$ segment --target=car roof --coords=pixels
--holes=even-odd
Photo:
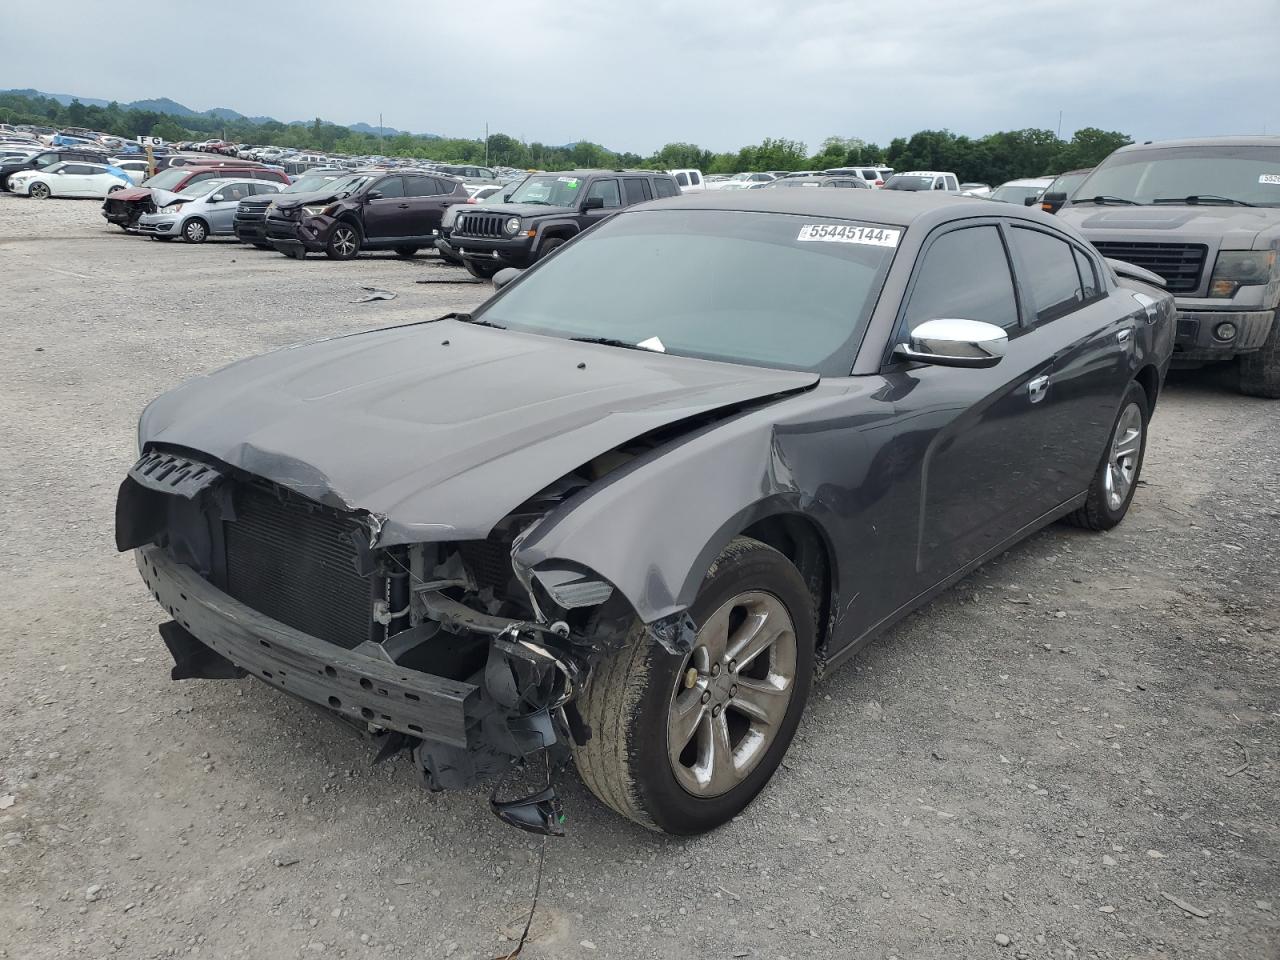
[[[1026,178],[1016,179],[1004,182],[999,186],[1028,187],[1033,187],[1049,185],[1056,178],[1052,177],[1040,177],[1036,178]]]
[[[1227,136],[1177,139],[1161,141],[1148,141],[1126,145],[1117,149],[1116,153],[1172,148],[1199,146],[1266,146],[1280,148],[1280,135],[1246,135],[1244,136]]]
[[[935,171],[926,171],[896,171],[895,176],[935,177],[940,176],[949,175],[949,172]]]
[[[997,216],[1024,219],[1043,224],[1048,215],[1019,206],[996,205],[987,200],[943,194],[869,190],[762,189],[758,190],[696,192],[646,203],[617,215],[650,210],[674,209],[738,211],[858,220],[905,227],[918,222],[927,227],[954,219]]]

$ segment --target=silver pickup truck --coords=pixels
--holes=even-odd
[[[1177,301],[1177,331],[1174,365],[1188,367],[1238,357],[1242,393],[1280,399],[1280,180],[1280,136],[1238,136],[1131,144],[1114,152],[1076,189],[1058,215],[1077,228],[1107,257],[1128,262],[1158,274]]]

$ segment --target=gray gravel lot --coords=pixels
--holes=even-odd
[[[524,957],[889,958],[1273,958],[1280,956],[1280,589],[1280,403],[1239,397],[1207,375],[1174,377],[1155,419],[1142,486],[1127,522],[1109,535],[1052,527],[972,576],[819,684],[784,768],[744,817],[708,837],[666,840],[610,815],[570,773],[563,786],[570,835],[548,844],[542,900]],[[35,201],[0,195],[0,623],[0,956],[8,958],[127,957],[250,957],[492,958],[510,951],[527,912],[540,841],[493,820],[481,792],[429,795],[403,760],[372,769],[370,748],[333,721],[254,681],[174,683],[155,626],[164,618],[111,540],[114,493],[135,454],[135,420],[145,401],[176,383],[245,356],[304,339],[426,318],[480,301],[485,286],[414,284],[416,279],[465,277],[429,256],[296,261],[227,242],[159,244],[107,227],[93,201]],[[354,304],[365,284],[398,292],[395,301]]]

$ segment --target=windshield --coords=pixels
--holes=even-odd
[[[1026,199],[1039,197],[1044,189],[1039,186],[1022,186],[1002,185],[991,192],[989,199],[1002,202],[1018,204],[1024,203]]]
[[[43,167],[56,162],[60,159],[57,153],[43,153],[34,158],[33,163],[36,167]]]
[[[530,177],[521,184],[511,196],[510,203],[529,203],[563,207],[577,206],[584,183],[582,178],[566,175],[543,175]]]
[[[279,192],[286,193],[303,193],[316,191],[337,179],[339,175],[335,174],[325,175],[302,176],[288,187]]]
[[[148,188],[157,189],[172,190],[176,185],[189,176],[189,172],[182,167],[167,169],[158,173],[144,182],[142,186]]]
[[[1206,196],[1205,202],[1225,202],[1221,198],[1255,205],[1280,206],[1280,147],[1207,145],[1142,149],[1113,155],[1102,163],[1074,193],[1077,200],[1103,196],[1145,204],[1160,200],[1182,199],[1192,196]]]
[[[883,190],[918,191],[931,190],[934,178],[921,176],[894,175],[885,183]]]
[[[375,174],[351,174],[320,185],[317,189],[336,196],[347,196],[353,193],[374,178]],[[375,176],[382,176],[381,172]]]
[[[1045,190],[1045,194],[1064,194],[1069,197],[1074,191],[1085,179],[1090,174],[1087,172],[1071,173],[1061,175]]]
[[[189,198],[196,198],[204,196],[213,191],[217,187],[221,187],[226,181],[211,179],[198,182],[187,186],[180,191],[181,196]]]
[[[481,310],[485,321],[511,329],[566,338],[601,338],[657,348],[669,353],[767,367],[805,370],[846,377],[902,229],[856,224],[852,221],[748,212],[679,209],[629,212],[614,217],[513,284]]]

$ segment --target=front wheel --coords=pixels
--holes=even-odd
[[[577,705],[593,734],[587,745],[573,749],[582,779],[597,797],[617,812],[651,829],[686,835],[709,831],[741,812],[768,782],[792,740],[807,698],[813,674],[816,628],[813,600],[798,570],[779,552],[759,541],[739,536],[713,562],[689,611],[697,628],[693,651],[684,655],[669,654],[637,623],[620,648],[603,655]]]
[[[1097,531],[1112,529],[1123,520],[1135,494],[1144,457],[1149,413],[1149,400],[1141,384],[1130,382],[1126,390],[1101,462],[1090,485],[1085,504],[1065,518],[1070,524]]]
[[[1269,334],[1261,349],[1255,352],[1242,355],[1239,359],[1239,389],[1245,395],[1270,399],[1280,399],[1280,311],[1277,311]]]
[[[109,188],[107,195],[109,196],[120,191],[126,188],[122,185],[116,185]]]
[[[198,218],[193,218],[185,223],[182,228],[182,235],[186,242],[197,244],[205,242],[208,238],[209,230],[208,225],[202,220]]]
[[[31,198],[43,200],[51,197],[51,190],[49,186],[41,182],[35,182],[29,188],[28,193]]]
[[[330,259],[339,260],[349,260],[355,258],[359,253],[361,242],[358,231],[351,225],[341,221],[333,228],[325,249],[326,254]]]
[[[551,238],[544,241],[539,249],[538,260],[544,259],[564,244],[566,240],[559,238]]]
[[[490,280],[501,269],[500,265],[477,261],[468,258],[464,258],[464,265],[469,273],[475,278],[483,280]]]

